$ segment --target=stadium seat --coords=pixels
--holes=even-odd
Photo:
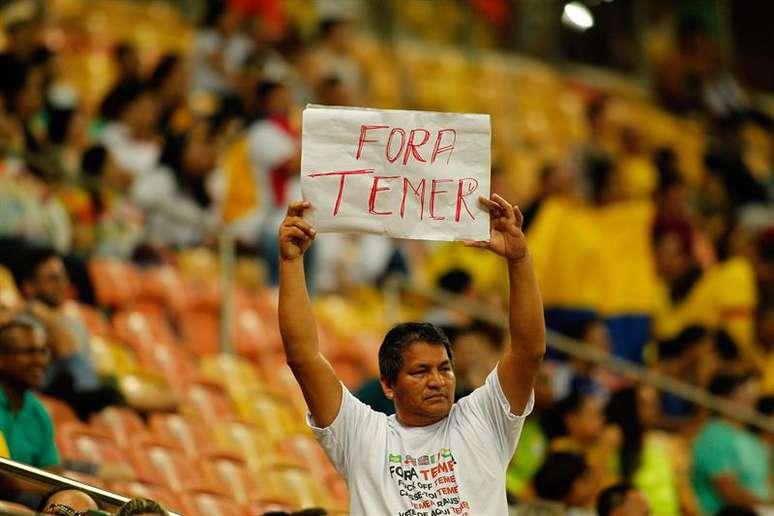
[[[78,417],[69,405],[63,401],[56,398],[38,393],[36,396],[43,404],[56,427],[64,423],[73,422],[79,422]]]
[[[136,411],[125,407],[107,407],[97,414],[94,415],[91,420],[91,427],[99,430],[110,437],[117,445],[125,449],[129,447],[132,439],[147,434],[147,429],[145,424]]]
[[[265,391],[244,391],[234,400],[241,417],[248,421],[259,425],[272,440],[277,441],[285,436],[295,432],[304,430],[303,421],[299,421],[295,414],[289,401],[282,397]]]
[[[128,452],[136,472],[138,480],[160,483],[174,492],[180,493],[188,489],[201,489],[211,491],[220,491],[220,487],[216,481],[208,477],[198,461],[190,459],[183,451],[176,447],[156,439],[139,437]]]
[[[89,474],[76,471],[66,470],[61,473],[61,475],[70,479],[78,481],[91,486],[101,488],[105,488],[105,484],[102,479],[95,476]]]
[[[114,376],[131,373],[138,370],[137,360],[135,352],[131,348],[116,340],[107,338],[100,336],[93,336],[90,341],[90,352],[98,373],[107,376]]]
[[[198,376],[195,356],[183,346],[178,344],[160,344],[155,346],[145,347],[140,353],[140,360],[143,367],[147,370],[153,371],[163,377],[172,389],[178,394],[182,394],[190,382],[194,381]]]
[[[210,381],[218,384],[231,393],[242,391],[259,389],[263,387],[263,382],[260,380],[258,372],[254,365],[245,359],[235,355],[219,354],[202,357],[199,367],[202,377]]]
[[[173,313],[178,313],[186,309],[190,304],[189,289],[175,268],[168,265],[154,267],[147,269],[142,272],[143,283],[139,298],[168,308]]]
[[[312,436],[307,434],[297,434],[295,435],[290,435],[280,440],[277,444],[279,452],[287,457],[293,457],[306,466],[307,469],[317,478],[327,478],[328,476],[336,473],[330,461],[322,448]]]
[[[265,470],[261,477],[261,489],[273,496],[287,500],[293,504],[302,507],[324,507],[330,505],[331,501],[325,491],[325,487],[314,478],[305,470],[299,467],[284,465],[278,465]]]
[[[64,423],[56,427],[56,440],[59,451],[63,458],[89,462],[100,465],[107,464],[128,470],[132,469],[132,464],[126,457],[126,453],[103,432],[79,423]]]
[[[221,456],[213,455],[203,461],[203,466],[210,477],[218,480],[224,487],[227,494],[241,505],[246,505],[251,500],[256,498],[261,494],[257,488],[245,461],[236,457]]]
[[[189,492],[181,497],[186,516],[240,516],[243,514],[242,507],[235,501],[215,493],[203,492]]]
[[[217,354],[220,350],[219,339],[219,317],[217,312],[205,310],[189,310],[179,315],[179,323],[182,339],[185,347],[200,357]]]
[[[260,426],[240,421],[223,422],[214,427],[214,434],[217,444],[223,448],[230,451],[244,459],[248,468],[252,474],[257,475],[266,468],[278,463],[287,463],[293,461],[293,457],[284,457],[278,454],[273,442]]]
[[[118,376],[118,385],[120,391],[130,406],[142,412],[162,411],[175,409],[179,403],[178,398],[163,379],[154,373],[146,372],[135,372]]]
[[[230,421],[236,419],[236,411],[233,404],[222,387],[211,382],[203,381],[197,381],[192,383],[184,394],[182,405],[182,412],[192,414],[200,418],[203,422],[205,426],[211,427],[225,421]]]
[[[137,296],[141,284],[139,271],[133,266],[129,262],[111,258],[94,258],[89,261],[88,266],[98,304],[104,307],[121,307],[128,306]]]
[[[112,324],[116,337],[132,346],[138,353],[145,349],[160,344],[175,344],[177,340],[166,319],[162,316],[129,309],[130,310],[120,310],[113,315]]]
[[[195,459],[208,450],[215,447],[203,425],[194,418],[178,414],[153,413],[149,418],[149,426],[154,436],[183,450],[189,458]]]

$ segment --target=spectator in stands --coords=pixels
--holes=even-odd
[[[649,151],[644,135],[640,130],[628,124],[619,130],[620,145],[622,152],[618,162],[622,194],[626,199],[648,199],[656,189],[658,181],[658,171],[650,158]]]
[[[65,516],[72,516],[76,514],[84,513],[89,510],[96,510],[100,509],[99,505],[90,495],[83,491],[66,487],[62,487],[54,490],[46,495],[39,505],[38,511],[44,514],[51,514]]]
[[[537,472],[532,482],[533,488],[539,500],[525,503],[519,506],[516,513],[519,516],[530,516],[540,514],[578,516],[590,516],[594,513],[590,508],[593,502],[596,489],[596,482],[593,478],[593,474],[582,455],[568,452],[550,453],[544,463]]]
[[[347,106],[352,104],[352,94],[345,83],[337,75],[330,75],[322,79],[318,85],[317,90],[317,98],[319,103],[323,105],[338,106]]]
[[[157,502],[153,500],[141,498],[134,498],[119,508],[115,516],[167,516],[167,511]]]
[[[223,0],[206,0],[206,11],[200,28],[196,34],[192,54],[192,69],[193,73],[191,87],[193,92],[203,92],[212,94],[218,97],[228,97],[233,95],[234,89],[232,81],[233,63],[229,62],[228,57],[233,51],[230,47],[239,41],[238,29],[241,21],[239,13],[235,9],[230,9],[227,2]]]
[[[46,374],[43,386],[47,393],[67,401],[81,418],[87,419],[89,415],[109,405],[121,402],[121,397],[114,388],[102,386],[89,354],[89,332],[81,321],[65,314],[63,308],[68,298],[70,285],[68,276],[60,256],[52,249],[29,249],[23,263],[17,271],[17,284],[28,303],[29,311],[45,325],[53,354],[53,361]]]
[[[436,287],[440,292],[458,296],[467,300],[473,300],[476,295],[473,279],[469,271],[461,267],[453,267],[440,274],[436,281]],[[473,321],[470,315],[466,310],[452,306],[439,306],[434,308],[425,316],[426,320],[443,328],[452,341],[456,336],[455,332],[464,327],[470,325]]]
[[[190,122],[190,116],[186,104],[188,88],[190,78],[189,65],[175,53],[164,54],[151,73],[148,83],[150,89],[155,94],[158,104],[159,113],[158,122],[158,129],[161,134],[170,135],[177,135],[184,131]]]
[[[735,505],[751,507],[771,501],[771,475],[770,450],[767,445],[740,423],[732,418],[715,416],[705,424],[693,443],[693,466],[692,475],[693,483],[702,511],[708,514],[713,514],[726,505]],[[717,375],[710,384],[710,392],[745,407],[751,408],[755,398],[755,385],[750,377],[726,375]]]
[[[300,144],[298,131],[291,123],[290,117],[291,103],[290,92],[286,84],[270,81],[263,81],[258,88],[258,101],[263,115],[251,125],[247,134],[250,161],[259,191],[259,210],[263,212],[258,241],[263,256],[269,266],[269,280],[271,284],[278,284],[278,271],[276,233],[291,198],[300,198],[300,183],[298,177],[300,170]]]
[[[116,79],[115,84],[123,84],[140,83],[142,78],[141,73],[140,59],[136,47],[130,43],[126,42],[121,42],[115,46],[112,56],[116,71]]]
[[[494,368],[502,354],[505,343],[505,335],[502,329],[496,326],[479,321],[476,321],[470,326],[459,331],[452,341],[452,346],[455,356],[455,374],[457,378],[457,388],[455,394],[456,399],[462,399],[484,384],[487,376]]]
[[[745,160],[744,121],[738,117],[729,117],[717,121],[714,127],[714,135],[704,161],[709,172],[721,181],[727,200],[728,208],[735,209],[757,203],[765,203],[769,200],[766,188],[753,174]]]
[[[651,515],[650,506],[657,507],[658,514],[669,514],[663,511],[662,507],[649,504],[645,497],[640,491],[630,484],[626,483],[621,483],[609,487],[602,491],[598,497],[597,502],[597,512],[598,516],[647,516]]]
[[[685,447],[678,438],[655,430],[660,421],[660,411],[658,393],[651,387],[643,385],[639,387],[629,387],[618,390],[612,396],[606,408],[606,423],[615,425],[621,430],[622,442],[618,457],[622,479],[636,487],[644,496],[650,506],[658,509],[660,515],[694,515],[699,514],[692,494],[688,472],[689,457],[684,454]]]
[[[329,17],[321,21],[319,27],[320,42],[312,48],[306,60],[306,66],[308,74],[308,82],[313,85],[318,84],[325,78],[333,76],[337,77],[351,94],[355,104],[362,98],[365,86],[364,75],[361,65],[353,55],[352,48],[352,21],[344,17]]]
[[[510,277],[509,304],[511,346],[488,377],[485,385],[455,404],[454,389],[453,355],[449,341],[438,328],[428,323],[403,323],[389,331],[379,352],[380,370],[385,394],[396,402],[396,417],[387,417],[372,410],[357,400],[344,388],[328,362],[320,353],[313,312],[304,278],[303,255],[311,244],[317,231],[301,218],[311,204],[304,201],[292,204],[280,229],[279,242],[281,253],[279,313],[280,329],[288,363],[301,387],[311,412],[310,423],[328,455],[348,480],[351,513],[379,514],[398,511],[407,504],[411,495],[401,489],[398,476],[391,477],[385,456],[394,462],[416,463],[420,468],[432,460],[425,452],[446,463],[456,462],[453,481],[465,494],[466,502],[458,498],[456,503],[473,513],[506,513],[505,471],[517,443],[525,415],[533,408],[531,390],[546,346],[542,304],[521,226],[522,214],[510,203],[495,193],[490,199],[480,197],[479,201],[489,212],[492,227],[489,241],[467,244],[490,252],[506,261]]]
[[[530,205],[524,210],[524,227],[528,232],[530,224],[535,220],[541,208],[547,199],[554,197],[568,196],[573,193],[573,188],[572,177],[567,166],[563,166],[552,164],[545,164],[540,171],[540,183],[534,199]]]
[[[774,226],[772,226],[760,232],[755,241],[755,251],[753,261],[756,279],[758,299],[761,306],[774,306]]]
[[[126,82],[117,84],[103,99],[101,107],[101,115],[108,122],[102,131],[100,140],[113,154],[122,167],[136,176],[141,177],[152,172],[160,157],[161,147],[157,131],[158,117],[158,102],[153,92],[144,83]]]
[[[88,182],[87,187],[91,203],[90,209],[93,217],[93,234],[90,247],[90,252],[97,255],[106,255],[129,259],[144,237],[143,214],[135,204],[130,200],[129,193],[135,181],[135,176],[122,168],[107,147],[98,144],[87,149],[82,156],[81,169]]]
[[[41,403],[32,392],[42,386],[50,359],[50,350],[45,341],[45,330],[41,324],[27,314],[17,314],[0,322],[0,408],[0,454],[13,460],[39,468],[54,468],[59,465],[59,456],[55,445],[53,424],[50,417]]]
[[[167,141],[160,159],[161,166],[145,177],[139,179],[132,185],[131,198],[144,213],[148,240],[152,243],[176,247],[180,246],[202,244],[208,240],[217,224],[217,215],[212,197],[212,188],[218,147],[217,136],[218,127],[208,120],[202,119],[196,121],[185,133],[177,137],[170,137]]]
[[[541,425],[541,420],[546,412],[550,410],[554,399],[549,370],[541,366],[534,388],[535,404],[533,410],[533,416],[525,422],[519,442],[508,469],[506,477],[506,488],[510,499],[520,499],[525,493],[531,480],[544,461],[548,450],[548,439]]]
[[[584,455],[598,486],[602,486],[614,481],[618,478],[620,471],[616,459],[622,442],[621,430],[613,425],[606,427],[600,402],[591,396],[574,393],[557,402],[551,411],[544,419],[546,435],[550,440],[550,450],[554,452],[570,452]]]
[[[764,393],[769,394],[774,394],[774,305],[761,305],[757,311],[756,316],[756,344],[754,348],[753,358],[753,362],[756,368],[761,372],[762,378],[762,388]]]

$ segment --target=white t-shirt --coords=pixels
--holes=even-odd
[[[532,396],[522,416],[510,414],[510,406],[502,390],[495,367],[483,386],[455,404],[445,419],[427,427],[405,427],[395,417],[376,412],[358,400],[344,387],[340,412],[333,423],[325,429],[316,428],[310,415],[308,421],[318,440],[339,472],[347,479],[350,495],[350,515],[355,516],[428,516],[443,515],[504,516],[508,514],[505,490],[505,473],[518,441],[525,418],[531,412],[534,401]]]

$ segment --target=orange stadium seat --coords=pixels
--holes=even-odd
[[[105,487],[105,483],[99,478],[95,476],[85,473],[74,471],[65,470],[65,471],[61,473],[64,477],[81,482],[94,487],[103,488]]]
[[[262,490],[280,499],[284,499],[291,503],[300,507],[324,507],[330,505],[331,501],[325,490],[324,486],[320,483],[305,470],[299,467],[284,465],[278,465],[264,471],[260,481]]]
[[[149,301],[168,308],[174,313],[178,313],[184,310],[191,304],[190,289],[178,272],[174,267],[166,265],[147,269],[142,272],[143,283],[139,298],[145,301]]]
[[[197,381],[192,383],[184,394],[182,411],[193,414],[199,417],[205,425],[210,427],[222,422],[236,419],[236,411],[233,404],[221,386],[207,381]]]
[[[130,456],[139,480],[159,483],[179,494],[187,489],[198,489],[220,491],[220,486],[212,479],[208,478],[198,461],[191,459],[179,448],[164,442],[147,438],[137,438],[129,451]]]
[[[79,423],[63,423],[56,428],[56,440],[59,451],[64,458],[86,461],[96,464],[107,464],[120,467],[131,470],[132,464],[127,460],[125,452],[104,433],[98,430]]]
[[[291,433],[298,431],[303,431],[303,422],[298,420],[290,402],[283,397],[264,391],[245,391],[235,400],[240,416],[247,421],[254,423],[261,427],[268,437],[276,441]]]
[[[140,272],[130,262],[109,258],[94,258],[89,261],[88,266],[98,303],[102,306],[111,307],[123,307],[131,304],[139,293],[140,280]]]
[[[146,348],[154,346],[160,343],[167,344],[174,344],[177,340],[165,317],[159,314],[153,315],[135,310],[120,310],[113,315],[112,324],[116,337],[129,344],[138,352]]]
[[[208,450],[214,447],[206,430],[195,418],[177,414],[154,413],[149,417],[149,426],[154,436],[163,441],[173,444],[181,449],[191,458],[197,458]]]
[[[129,408],[121,407],[107,407],[99,413],[94,415],[91,420],[91,426],[101,431],[110,437],[116,444],[125,449],[129,447],[132,439],[147,434],[147,429],[145,424],[136,411]]]
[[[182,504],[179,498],[174,492],[167,488],[152,482],[136,481],[130,482],[116,482],[109,485],[109,488],[113,491],[128,497],[139,497],[152,499],[158,501],[161,505],[167,509],[178,513],[182,513]]]
[[[56,427],[64,423],[79,421],[77,416],[70,406],[62,400],[38,393],[36,395],[43,404]]]
[[[263,385],[257,370],[253,364],[240,356],[223,354],[204,356],[200,362],[199,367],[202,377],[221,386],[233,395],[237,392],[251,390],[260,389]]]
[[[241,505],[246,505],[250,500],[254,499],[260,494],[245,461],[239,458],[221,455],[219,456],[212,456],[203,462],[203,466],[210,477],[215,478],[224,486],[227,494]]]
[[[187,348],[199,356],[203,356],[216,354],[220,351],[219,344],[219,317],[217,313],[205,310],[189,310],[179,315],[179,323],[183,342]]]
[[[203,492],[189,492],[181,497],[186,516],[241,516],[243,513],[242,508],[235,501],[215,493]]]
[[[134,372],[138,370],[137,359],[134,351],[120,341],[99,336],[93,336],[90,341],[90,352],[96,368],[99,374],[104,375],[111,375],[115,376]]]
[[[179,394],[183,392],[189,383],[195,380],[198,376],[195,357],[190,350],[179,344],[162,344],[144,348],[140,354],[141,364],[146,368],[155,372],[164,378],[173,390]]]
[[[335,469],[322,448],[312,436],[307,434],[297,434],[288,436],[278,441],[278,449],[285,457],[292,457],[296,459],[318,478],[326,478],[330,475],[336,475]]]

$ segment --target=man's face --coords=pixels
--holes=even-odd
[[[382,383],[386,396],[394,401],[397,415],[402,423],[408,426],[425,426],[439,421],[448,414],[454,401],[455,375],[445,347],[441,344],[430,344],[420,341],[407,346],[403,352],[403,365],[394,384],[390,386],[383,378]]]
[[[623,503],[611,511],[611,516],[650,516],[650,509],[647,501],[642,494],[638,490],[632,489],[627,493]]]
[[[0,375],[24,388],[31,389],[37,389],[42,385],[45,373],[50,361],[50,349],[43,338],[31,328],[23,326],[17,326],[7,330],[7,343],[0,351]]]
[[[58,257],[52,257],[44,262],[39,266],[34,278],[25,285],[25,295],[29,298],[36,299],[51,307],[55,308],[61,306],[67,299],[70,286],[69,279],[63,263]]]

